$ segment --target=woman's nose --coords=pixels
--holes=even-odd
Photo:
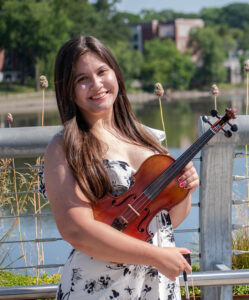
[[[98,89],[103,85],[102,80],[102,78],[98,76],[93,76],[92,81],[92,88],[97,89]]]

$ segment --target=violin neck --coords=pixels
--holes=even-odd
[[[180,157],[176,160],[163,172],[144,190],[144,194],[151,200],[154,200],[168,185],[184,168],[194,157],[203,147],[215,134],[215,132],[211,129],[208,130],[188,148]]]

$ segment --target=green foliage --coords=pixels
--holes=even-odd
[[[48,274],[44,274],[40,276],[40,278],[33,277],[28,275],[16,274],[11,272],[1,271],[0,272],[0,286],[18,286],[27,285],[46,284],[55,284],[59,282],[60,280],[61,275],[59,274],[54,274],[50,276]]]
[[[56,54],[59,48],[67,39],[80,34],[96,36],[112,48],[119,61],[124,74],[125,81],[129,88],[133,78],[144,77],[146,86],[152,85],[156,81],[160,81],[167,87],[182,89],[189,87],[190,78],[193,74],[193,64],[188,53],[183,54],[175,49],[170,41],[148,42],[145,51],[144,63],[142,68],[142,56],[136,52],[132,52],[129,48],[131,33],[128,23],[135,22],[151,21],[155,19],[162,21],[168,21],[178,18],[204,18],[206,28],[192,36],[192,47],[196,53],[201,53],[200,60],[194,77],[191,81],[196,86],[226,81],[226,72],[222,64],[229,51],[242,50],[244,55],[249,48],[249,26],[248,22],[249,4],[245,3],[236,3],[220,8],[205,8],[198,14],[182,13],[171,10],[143,10],[138,14],[117,11],[116,4],[121,0],[97,0],[93,1],[85,0],[24,0],[20,1],[12,0],[0,0],[0,49],[4,48],[8,57],[14,56],[17,63],[16,68],[21,71],[21,83],[25,85],[30,78],[35,79],[38,84],[40,74],[45,74],[49,81],[49,86],[52,87],[54,62]]]
[[[35,92],[34,83],[32,87],[28,85],[25,85],[17,83],[12,83],[10,91],[6,82],[1,82],[0,85],[0,96],[8,94],[12,94],[29,93],[33,93]]]
[[[117,41],[115,45],[111,46],[110,47],[120,66],[124,77],[125,83],[127,88],[129,88],[132,82],[132,81],[140,76],[140,72],[143,60],[142,54],[139,51],[135,50],[131,50],[130,44],[129,42],[121,41]]]
[[[143,21],[148,22],[153,20],[166,21],[170,21],[176,18],[197,18],[199,17],[198,14],[192,13],[182,13],[176,12],[172,10],[163,10],[159,11],[153,10],[143,9],[140,14]]]
[[[153,40],[145,42],[144,61],[142,72],[142,78],[144,79],[147,86],[152,86],[155,82],[159,82],[165,87],[177,89],[184,89],[188,88],[190,80],[193,74],[194,70],[194,66],[191,60],[189,53],[182,53],[177,49],[175,44],[172,40],[168,39],[164,40],[157,39],[153,39]]]
[[[205,8],[200,12],[200,16],[205,22],[206,26],[215,26],[219,24],[225,24],[230,28],[238,28],[243,29],[247,27],[248,26],[249,4],[247,3],[235,3],[223,7],[221,8]]]
[[[248,228],[243,228],[245,229],[241,229],[234,232],[232,238],[232,245],[233,249],[247,251],[249,251],[249,232]],[[248,260],[249,254],[242,254],[240,255],[235,255],[233,256],[232,261],[233,269],[248,269],[249,267],[249,258]]]
[[[69,24],[63,15],[54,11],[50,1],[46,0],[37,1],[33,0],[22,0],[24,1],[6,0],[2,7],[1,22],[6,26],[0,27],[0,48],[5,48],[10,53],[14,51],[18,58],[19,67],[22,71],[22,82],[24,83],[29,75],[34,76],[34,71],[30,66],[35,66],[38,62],[39,59],[45,59],[47,54],[55,51],[61,43],[61,40],[68,37],[67,33]]]
[[[198,67],[194,78],[195,84],[200,85],[209,85],[213,83],[225,82],[227,74],[226,75],[226,70],[223,64],[226,58],[226,52],[224,48],[224,42],[215,29],[208,27],[204,28],[197,28],[190,33],[190,38],[189,45],[193,50],[194,53],[198,55]]]

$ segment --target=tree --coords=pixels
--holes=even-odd
[[[191,79],[193,75],[194,69],[194,65],[188,52],[182,53],[177,49],[175,43],[171,39],[161,40],[156,38],[150,41],[145,42],[144,55],[144,61],[142,71],[142,78],[144,78],[146,86],[152,87],[156,82],[160,82],[164,87],[178,89],[184,89],[188,88]]]
[[[235,3],[223,7],[221,8],[205,8],[200,12],[200,16],[205,22],[206,26],[213,26],[222,24],[226,24],[229,28],[238,28],[243,29],[247,27],[248,26],[249,4],[247,3]]]
[[[193,80],[194,85],[209,85],[215,82],[217,83],[226,81],[226,70],[223,64],[226,58],[226,52],[223,46],[223,39],[219,36],[215,30],[209,27],[204,28],[197,28],[190,33],[189,45],[193,50],[194,53],[197,54],[199,58],[197,64],[196,73]]]
[[[110,46],[110,50],[111,49],[119,64],[123,74],[126,86],[128,88],[130,87],[133,80],[139,78],[141,71],[142,64],[143,60],[142,54],[137,50],[131,50],[131,47],[129,42],[121,41],[117,41],[116,43]]]
[[[143,9],[140,14],[143,20],[144,21],[148,22],[149,21],[155,20],[162,21],[171,21],[177,18],[197,18],[199,17],[198,14],[192,13],[182,13],[176,12],[172,10],[165,10],[157,11],[152,9],[152,10]]]
[[[6,0],[2,6],[1,21],[5,26],[0,28],[0,49],[4,48],[9,52],[14,52],[18,60],[21,71],[22,70],[21,74],[23,83],[26,81],[28,76],[33,76],[35,72],[38,83],[39,71],[39,62],[41,59],[45,59],[48,54],[57,50],[62,41],[68,37],[67,33],[69,24],[64,15],[56,12],[52,10],[51,1],[42,0],[38,1],[34,0],[24,0],[20,1],[10,0]]]
[[[220,16],[222,24],[223,23],[225,23],[229,25],[229,27],[234,28],[239,28],[243,29],[248,26],[249,7],[249,3],[235,3],[229,5],[222,8],[221,16]]]
[[[95,36],[107,43],[109,42],[114,43],[118,40],[128,41],[131,35],[130,29],[125,22],[124,17],[123,19],[122,13],[117,12],[116,5],[121,0],[97,0],[94,6],[98,14],[98,18],[95,27]]]

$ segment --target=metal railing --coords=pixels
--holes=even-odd
[[[233,204],[244,204],[245,200],[232,200],[232,180],[247,180],[247,178],[242,178],[232,174],[233,158],[241,157],[245,155],[241,153],[234,154],[234,147],[238,145],[243,145],[249,142],[249,116],[238,116],[236,122],[239,128],[238,132],[228,139],[221,134],[216,135],[204,148],[201,154],[201,170],[200,203],[193,204],[200,207],[200,228],[175,230],[176,233],[191,232],[200,232],[201,269],[206,272],[194,273],[188,277],[193,279],[195,285],[202,286],[249,284],[249,270],[231,271],[209,271],[217,269],[217,263],[231,268],[231,260],[232,254],[241,254],[238,250],[232,252],[231,245],[231,233],[233,229],[237,229],[231,224],[231,208]],[[61,130],[62,126],[49,126],[45,127],[6,128],[0,128],[0,157],[4,158],[9,157],[19,158],[22,157],[36,157],[43,154],[47,145],[53,136]],[[31,294],[36,297],[42,298],[41,293],[49,297],[49,293],[55,295],[56,285],[49,285],[41,287],[16,287],[16,291],[23,288],[23,293]],[[220,292],[206,287],[206,292],[204,291],[203,299],[215,299],[231,300],[231,288],[224,287],[222,294],[222,299]],[[61,238],[48,238],[25,240],[21,242],[32,242],[36,243],[45,242],[54,242],[62,239]],[[8,293],[15,293],[9,288],[0,288],[0,299],[13,299],[6,297]],[[45,268],[62,266],[59,264],[52,264],[50,265],[42,265],[23,267],[17,268]],[[199,123],[199,133],[200,135],[208,129],[206,125],[200,118]],[[30,214],[35,217],[41,217],[51,213]],[[20,241],[4,241],[1,243],[16,243]],[[3,218],[16,218],[16,216],[3,216]],[[1,298],[3,293],[7,293],[5,297]],[[29,215],[21,215],[20,217],[25,217]],[[37,192],[35,189],[30,192]],[[35,298],[25,298],[28,299],[37,299]]]
[[[219,286],[236,285],[240,285],[249,284],[249,270],[228,270],[224,271],[200,272],[196,272],[188,275],[189,285],[193,287],[194,286]],[[28,299],[49,298],[55,297],[58,286],[57,284],[51,284],[47,285],[20,286],[12,287],[4,287],[0,288],[0,300],[15,299]],[[183,276],[179,276],[180,286],[184,286]]]

